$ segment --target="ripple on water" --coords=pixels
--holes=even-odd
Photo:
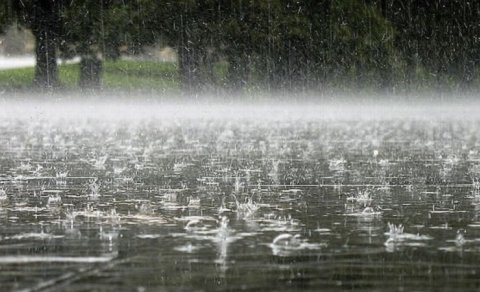
[[[148,290],[177,288],[181,285],[190,290],[222,290],[335,289],[388,290],[395,286],[402,290],[452,290],[479,286],[478,279],[472,276],[480,272],[476,264],[480,260],[479,219],[479,122],[445,121],[369,120],[341,121],[336,118],[326,121],[313,113],[310,120],[290,120],[286,115],[271,123],[259,117],[249,120],[184,119],[169,120],[164,117],[168,112],[162,111],[163,115],[156,114],[151,121],[133,119],[126,123],[94,117],[90,120],[64,122],[36,118],[8,120],[0,126],[0,179],[1,283],[12,286],[37,281],[54,281],[66,273],[64,269],[95,268],[96,273],[81,275],[78,281],[64,281],[67,290],[133,289],[141,285]],[[124,264],[109,263],[120,254]],[[466,231],[460,236],[454,232],[463,227]],[[388,222],[403,223],[386,227]]]

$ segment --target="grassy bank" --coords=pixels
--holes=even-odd
[[[174,92],[179,90],[179,84],[177,74],[177,68],[175,63],[159,63],[147,61],[127,60],[120,60],[116,61],[105,61],[102,77],[102,88],[109,90],[116,90],[150,92],[155,91],[162,92],[167,91]],[[27,68],[0,70],[0,90],[3,91],[33,90],[34,67]],[[74,90],[78,88],[79,64],[63,64],[59,66],[59,78],[61,83],[61,87],[66,90]]]
[[[480,89],[480,84],[474,83],[471,88],[467,89],[456,87],[454,83],[446,81],[440,82],[432,77],[426,78],[418,83],[408,84],[399,83],[395,88],[389,91],[384,91],[371,87],[356,87],[354,82],[348,79],[336,80],[316,89],[300,89],[295,91],[267,89],[254,81],[247,85],[244,91],[234,92],[243,98],[256,97],[265,95],[272,96],[279,99],[302,96],[350,96],[354,99],[360,99],[365,96],[374,97],[378,99],[385,98],[385,95],[398,96],[405,98],[415,99],[421,96],[427,96],[442,99],[446,96],[477,96]],[[116,61],[107,61],[103,64],[102,81],[102,89],[107,93],[112,92],[116,94],[123,93],[127,95],[134,93],[160,95],[176,95],[180,93],[180,80],[176,63],[170,62],[160,62],[133,60],[118,60]],[[24,68],[0,70],[0,94],[4,92],[9,93],[29,94],[40,91],[33,84],[34,72],[35,68]],[[205,88],[199,88],[198,93],[206,92],[222,95],[232,95],[232,91],[228,90],[226,79],[228,64],[224,62],[214,64],[211,84],[206,84]],[[59,77],[61,85],[59,89],[54,91],[62,94],[66,92],[73,93],[78,92],[79,64],[60,64],[59,69]],[[210,85],[213,90],[207,91]]]

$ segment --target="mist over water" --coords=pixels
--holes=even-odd
[[[462,97],[459,102],[426,99],[397,101],[358,97],[300,97],[292,101],[263,98],[256,101],[199,97],[195,100],[177,97],[156,100],[148,97],[84,96],[29,96],[3,97],[0,103],[0,280],[6,290],[153,290],[255,290],[338,289],[381,290],[476,289],[480,284],[477,276],[480,245],[480,135],[479,104],[475,99]]]
[[[0,99],[0,113],[3,118],[30,119],[55,119],[59,118],[78,119],[125,120],[141,120],[156,119],[161,120],[184,119],[222,119],[237,120],[241,119],[264,120],[291,120],[295,119],[312,120],[373,120],[410,119],[422,120],[457,119],[476,119],[480,104],[475,95],[467,94],[445,95],[383,95],[345,95],[327,94],[323,95],[289,94],[285,92],[280,95],[265,94],[247,95],[169,95],[160,96],[120,92],[107,94],[77,93],[32,94],[22,93],[13,95],[7,94]]]

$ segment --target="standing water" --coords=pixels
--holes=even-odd
[[[480,123],[473,109],[441,107],[429,110],[419,107],[389,109],[380,107],[261,106],[257,107],[148,105],[142,106],[87,106],[79,104],[28,104],[4,102],[1,110],[0,137],[0,281],[3,290],[35,291],[44,289],[91,290],[241,290],[349,289],[378,290],[478,289],[480,281]]]

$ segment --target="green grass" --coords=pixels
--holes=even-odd
[[[127,90],[156,91],[171,90],[175,90],[179,88],[179,84],[176,63],[158,63],[147,61],[141,61],[121,60],[114,62],[106,62],[104,65],[103,80],[102,78],[104,88]]]
[[[5,90],[9,90],[28,89],[32,85],[34,74],[34,68],[23,68],[19,69],[0,70],[0,89]]]
[[[176,63],[170,62],[160,62],[133,60],[104,61],[102,76],[102,90],[109,91],[144,93],[159,93],[174,94],[180,92],[180,80]],[[39,90],[33,85],[34,67],[17,69],[0,70],[0,93],[5,92],[35,92]],[[373,94],[376,89],[375,84],[367,84],[363,87],[355,87],[355,79],[350,79],[346,75],[345,78],[337,78],[327,83],[325,90],[331,89],[338,92],[355,93],[359,92]],[[79,64],[61,64],[59,70],[60,90],[71,91],[78,90]],[[409,87],[415,92],[430,92],[439,88],[438,79],[420,68],[416,73],[417,81]],[[213,65],[213,76],[212,85],[222,88],[227,82],[228,62],[218,62]],[[262,90],[262,83],[251,81],[245,91],[250,93]],[[455,89],[455,80],[442,80],[442,90],[446,90],[450,87]],[[399,93],[407,92],[401,82],[396,89]],[[478,90],[480,86],[476,78],[474,90]],[[370,80],[377,80],[375,77]]]
[[[106,90],[124,90],[146,92],[158,91],[162,92],[167,91],[178,91],[179,87],[177,68],[175,63],[160,63],[148,61],[124,60],[107,61],[103,64],[102,81],[102,88]],[[23,68],[17,69],[0,70],[0,90],[12,91],[33,89],[34,68]],[[74,90],[78,88],[79,64],[63,64],[59,66],[59,78],[62,88],[69,90]]]

